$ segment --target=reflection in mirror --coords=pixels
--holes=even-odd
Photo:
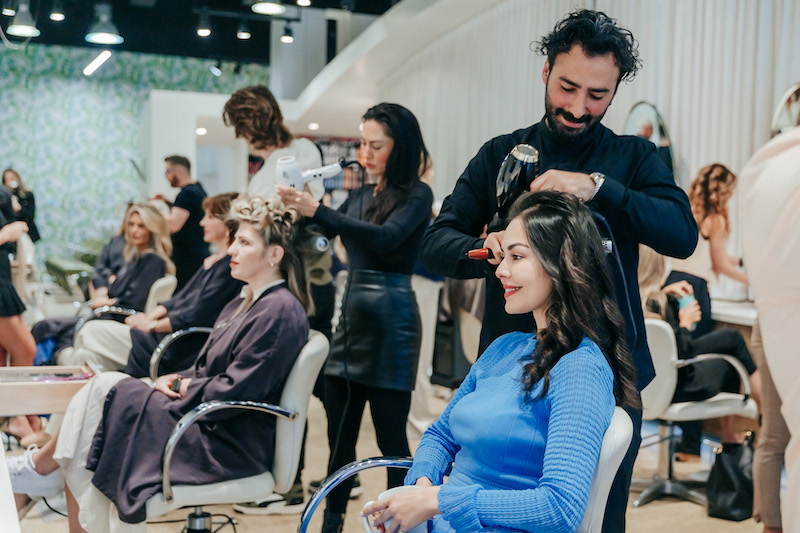
[[[800,83],[797,83],[788,89],[784,95],[779,101],[779,104],[773,116],[771,127],[771,137],[784,132],[800,125]]]
[[[659,155],[671,172],[674,172],[674,163],[672,147],[664,120],[654,106],[647,102],[641,101],[633,106],[626,121],[623,131],[624,135],[635,135],[646,139],[652,142],[656,145]]]

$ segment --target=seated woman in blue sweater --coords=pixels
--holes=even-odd
[[[423,487],[415,491],[399,493],[364,508],[364,513],[373,514],[376,526],[391,518],[386,532],[406,531],[427,519],[433,519],[433,532],[514,530],[527,531],[575,531],[582,520],[602,442],[615,406],[638,404],[632,362],[625,344],[622,318],[617,308],[600,237],[587,207],[572,195],[551,191],[523,195],[512,208],[511,221],[502,239],[504,256],[495,273],[504,285],[507,312],[515,314],[532,313],[538,327],[535,333],[513,332],[496,339],[478,360],[440,418],[424,435],[405,483]]]

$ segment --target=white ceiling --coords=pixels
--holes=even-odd
[[[374,22],[331,61],[308,85],[296,100],[282,100],[280,104],[288,127],[294,134],[307,135],[357,137],[360,118],[367,109],[377,103],[379,81],[434,41],[502,1],[498,0],[403,0]],[[307,126],[313,121],[320,125],[319,131],[310,131]]]

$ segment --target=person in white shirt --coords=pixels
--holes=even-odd
[[[264,163],[257,173],[251,178],[247,190],[248,196],[266,198],[276,196],[275,186],[278,179],[276,164],[279,157],[294,156],[303,171],[322,166],[321,152],[313,142],[308,139],[294,137],[283,122],[282,112],[273,93],[264,85],[243,87],[236,91],[226,103],[223,112],[223,119],[226,125],[234,127],[237,138],[242,138],[247,142],[250,154],[264,158]],[[306,186],[316,199],[320,200],[324,194],[324,186],[321,180],[315,180]]]

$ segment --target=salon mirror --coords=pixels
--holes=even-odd
[[[779,104],[773,116],[771,127],[771,137],[787,131],[795,127],[800,126],[800,83],[797,83],[790,87],[779,101]]]
[[[623,130],[623,134],[628,135],[635,135],[646,139],[656,145],[658,153],[670,171],[674,173],[674,162],[672,146],[665,123],[655,106],[645,101],[642,101],[635,104],[630,111]]]

